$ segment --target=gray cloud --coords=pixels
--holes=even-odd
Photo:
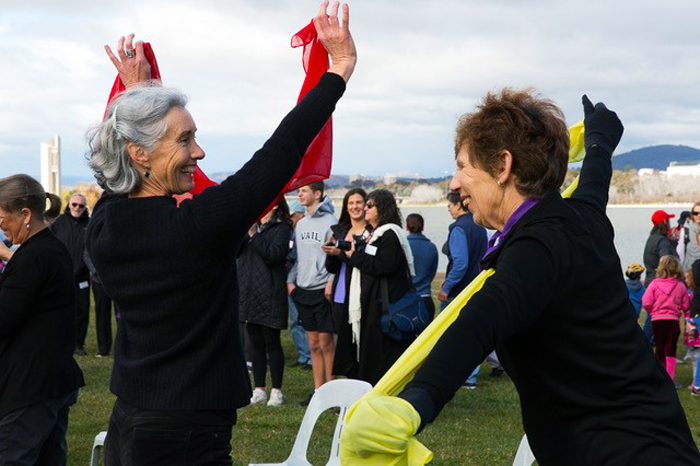
[[[506,86],[534,87],[561,105],[570,124],[581,118],[580,97],[585,91],[595,100],[604,100],[621,115],[627,130],[619,151],[660,143],[700,145],[700,63],[700,45],[696,26],[700,5],[697,1],[609,1],[429,1],[407,0],[400,3],[377,0],[351,2],[351,26],[359,52],[358,68],[335,115],[335,172],[378,174],[401,171],[418,171],[428,175],[441,175],[453,166],[452,138],[456,117],[470,110],[486,92]],[[107,5],[92,1],[2,1],[3,14],[0,20],[0,53],[4,60],[0,73],[0,174],[38,171],[38,143],[60,133],[64,146],[64,173],[89,175],[83,159],[85,129],[100,118],[115,74],[101,47],[105,43],[115,44],[117,36],[134,31],[153,43],[166,84],[178,87],[190,95],[190,108],[200,129],[198,137],[209,154],[203,165],[208,172],[232,170],[240,166],[265,139],[295,100],[303,78],[300,51],[288,48],[291,34],[306,24],[318,9],[317,0],[241,1],[124,1]]]

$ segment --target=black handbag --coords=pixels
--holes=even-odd
[[[383,333],[389,337],[397,341],[405,341],[415,339],[427,326],[430,322],[428,311],[421,297],[412,286],[410,290],[400,299],[393,303],[389,303],[388,292],[388,284],[386,278],[381,278],[380,283],[382,303],[382,314],[380,322],[380,326]]]

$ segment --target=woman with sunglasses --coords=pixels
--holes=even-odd
[[[63,214],[50,226],[54,235],[66,245],[71,256],[73,267],[75,296],[76,334],[75,353],[82,356],[87,355],[84,347],[89,319],[90,303],[90,288],[89,271],[83,259],[83,255],[85,247],[85,233],[89,220],[89,216],[86,197],[80,193],[73,193]]]
[[[388,302],[397,302],[412,287],[413,259],[406,233],[401,227],[402,223],[400,210],[392,193],[382,188],[369,193],[365,206],[365,220],[371,226],[372,234],[364,241],[354,241],[350,250],[346,252],[350,266],[356,269],[353,273],[350,284],[348,312],[353,334],[353,339],[358,345],[358,378],[369,382],[374,385],[406,349],[412,341],[396,341],[382,332],[380,322],[382,315],[382,282],[386,281],[388,292]]]

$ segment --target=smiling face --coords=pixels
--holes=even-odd
[[[462,146],[456,158],[457,169],[450,185],[450,189],[459,192],[463,201],[473,215],[476,223],[485,227],[493,229],[498,225],[504,223],[504,219],[500,218],[502,209],[503,195],[496,178],[492,176],[487,172],[473,165],[470,160],[466,146]]]
[[[690,217],[693,222],[700,226],[700,205],[694,205],[691,211],[691,215]]]
[[[152,185],[160,195],[182,194],[191,191],[194,187],[193,175],[198,161],[204,158],[205,153],[195,140],[196,127],[190,112],[183,107],[176,106],[169,111],[165,118],[168,129],[154,150],[148,153],[148,160],[150,164],[149,175],[144,181],[145,184]]]
[[[365,200],[361,194],[353,194],[348,198],[347,207],[347,211],[352,221],[356,221],[363,220],[365,215]]]
[[[21,210],[18,212],[10,212],[0,208],[0,228],[9,241],[10,241],[14,244],[22,244],[29,236],[29,232],[26,226],[31,220],[31,214],[30,210],[26,208]]]
[[[87,201],[85,197],[79,194],[74,194],[71,198],[69,202],[69,207],[71,215],[75,218],[79,218],[84,213],[87,206]]]

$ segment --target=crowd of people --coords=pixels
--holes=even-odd
[[[654,211],[651,218],[652,227],[643,252],[643,264],[631,263],[625,272],[630,299],[634,306],[635,315],[638,319],[643,308],[646,312],[643,324],[643,330],[650,344],[654,346],[656,357],[679,389],[683,384],[675,378],[677,362],[677,344],[682,328],[686,347],[685,359],[691,360],[693,379],[689,387],[693,396],[700,396],[700,377],[697,370],[700,353],[700,292],[697,288],[700,283],[700,202],[694,204],[689,211],[681,211],[677,223],[672,226],[671,221],[676,216],[663,210]],[[644,281],[640,280],[644,273]]]
[[[313,24],[332,61],[329,70],[284,118],[262,148],[237,173],[178,204],[173,196],[192,192],[197,165],[206,155],[195,139],[196,125],[181,91],[152,84],[143,43],[121,38],[116,53],[106,49],[127,89],[109,104],[105,118],[88,131],[88,164],[105,192],[89,214],[86,196],[74,192],[61,215],[59,199],[26,174],[0,179],[0,228],[13,247],[0,243],[0,258],[5,264],[0,277],[0,464],[66,464],[68,414],[85,379],[73,355],[84,357],[91,288],[95,304],[99,357],[112,353],[111,303],[119,316],[110,389],[116,396],[105,440],[105,465],[231,464],[231,440],[238,409],[251,404],[282,405],[285,362],[280,333],[289,326],[298,355],[293,365],[310,369],[314,391],[336,376],[360,379],[375,385],[423,329],[394,331],[391,308],[411,294],[428,321],[437,314],[431,288],[437,271],[438,249],[424,234],[426,220],[416,212],[404,218],[391,191],[352,189],[344,195],[339,218],[321,180],[299,188],[297,201],[288,204],[280,194],[301,163],[302,157],[341,99],[356,64],[356,49],[348,28],[348,7],[323,2]],[[539,464],[699,464],[700,457],[673,384],[680,319],[685,315],[689,353],[698,363],[700,291],[700,204],[696,204],[677,227],[670,228],[671,213],[656,211],[642,266],[631,264],[626,288],[606,211],[612,154],[623,134],[622,123],[614,112],[583,97],[586,155],[578,188],[569,200],[559,195],[568,163],[569,136],[559,107],[531,91],[504,90],[487,96],[477,110],[462,117],[457,126],[455,148],[456,171],[445,203],[453,219],[443,249],[449,264],[436,296],[442,312],[483,269],[496,270],[434,346],[411,382],[396,396],[377,396],[361,400],[346,418],[341,440],[345,454],[361,457],[401,455],[413,436],[435,420],[460,387],[474,388],[481,362],[490,361],[494,377],[507,372],[519,393],[524,429]],[[654,338],[656,359],[635,320],[643,306],[648,313],[649,336]],[[692,392],[700,395],[700,381],[693,382]],[[298,404],[308,405],[313,392]]]

